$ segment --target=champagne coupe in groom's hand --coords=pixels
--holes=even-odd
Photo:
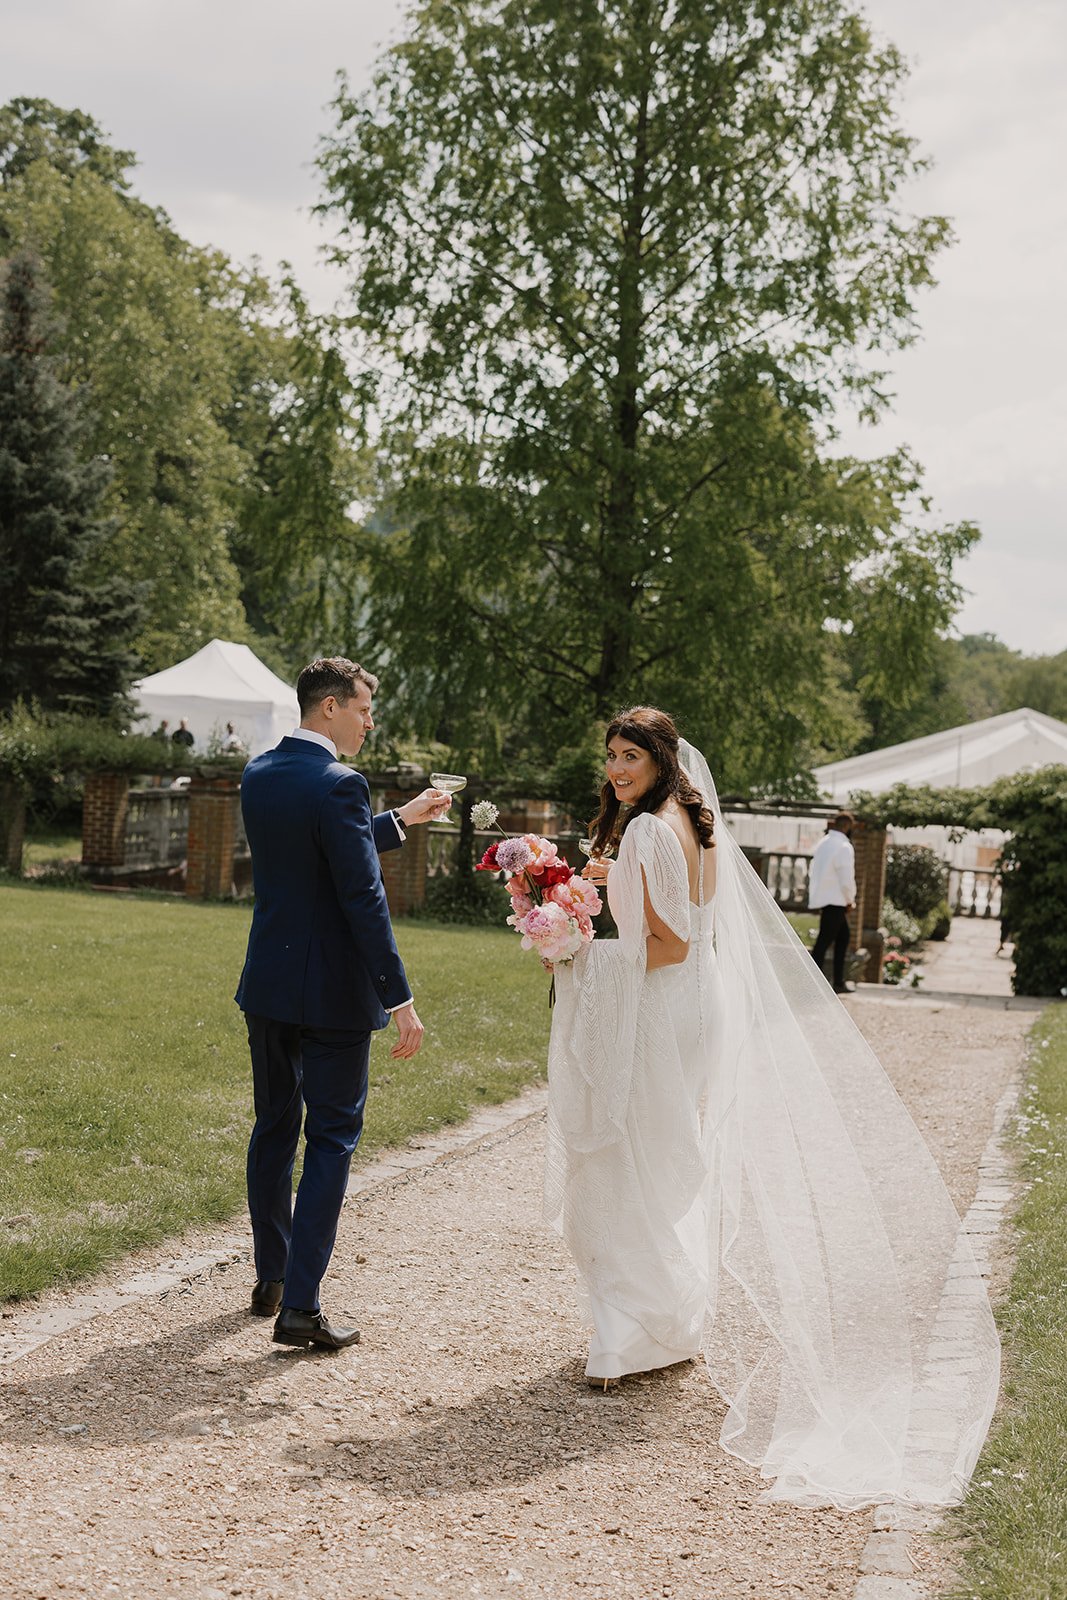
[[[437,789],[452,794],[458,793],[465,788],[467,781],[466,775],[435,772],[430,775],[431,784]]]

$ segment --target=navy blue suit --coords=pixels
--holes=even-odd
[[[362,1130],[371,1031],[387,1026],[390,1011],[412,997],[392,932],[378,854],[403,842],[391,813],[372,817],[367,780],[312,741],[285,737],[277,748],[248,762],[242,782],[242,810],[252,858],[255,903],[246,959],[235,999],[246,1015],[252,1061],[256,1119],[248,1151],[248,1190],[258,1279],[284,1282],[283,1306],[319,1310],[318,1289],[331,1253],[353,1153]],[[292,1202],[292,1172],[305,1108],[305,1161],[294,1209]]]

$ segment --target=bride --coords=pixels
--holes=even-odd
[[[598,1386],[701,1355],[727,1406],[720,1443],[770,1479],[767,1498],[851,1508],[894,1500],[920,1504],[953,1504],[970,1478],[996,1399],[1000,1352],[986,1291],[933,1158],[875,1057],[725,827],[708,767],[663,711],[641,706],[617,716],[607,730],[607,768],[589,875],[603,882],[620,937],[595,941],[558,970],[550,1049],[546,1216],[568,1244],[586,1292],[593,1329],[586,1372]],[[618,847],[613,867],[600,859],[609,845]]]

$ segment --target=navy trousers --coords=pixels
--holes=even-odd
[[[368,1081],[370,1033],[322,1029],[279,1022],[246,1013],[254,1086],[255,1121],[247,1157],[247,1183],[257,1279],[284,1282],[282,1306],[309,1311],[319,1311],[319,1286],[332,1253],[352,1156],[361,1134]],[[294,1207],[291,1181],[303,1115],[305,1136],[304,1164]]]

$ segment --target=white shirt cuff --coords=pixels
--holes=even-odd
[[[396,809],[392,809],[391,814],[401,842],[406,842],[406,832]]]
[[[399,1005],[391,1008],[386,1008],[387,1014],[392,1015],[397,1011],[413,1004],[413,996]]]

